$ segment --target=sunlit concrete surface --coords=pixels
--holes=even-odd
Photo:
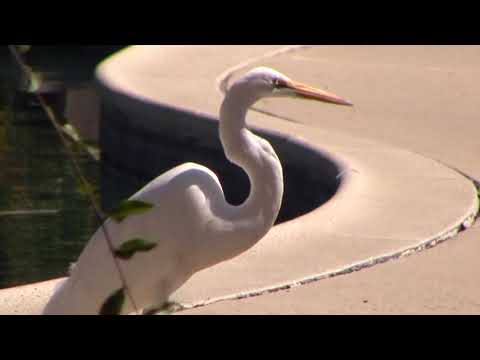
[[[56,285],[61,283],[62,279],[53,280],[6,289],[0,290],[0,315],[31,315],[40,314],[43,308],[56,287]]]
[[[295,315],[322,314],[335,315],[350,314],[381,315],[410,314],[452,314],[480,314],[479,286],[480,270],[478,263],[478,255],[480,251],[480,227],[474,227],[452,239],[433,248],[407,257],[374,266],[368,269],[265,295],[238,300],[218,302],[210,305],[176,313],[182,315],[213,315],[230,314],[234,315],[275,314]]]
[[[213,298],[234,298],[245,293],[263,293],[257,289],[273,289],[280,284],[295,284],[343,269],[367,268],[359,272],[298,286],[289,292],[281,290],[272,295],[266,293],[246,300],[223,301],[180,313],[299,313],[364,312],[366,303],[354,301],[365,288],[350,286],[356,293],[346,293],[343,307],[329,308],[321,287],[362,276],[371,283],[369,290],[387,299],[384,303],[391,305],[385,312],[401,312],[402,305],[392,305],[396,289],[402,292],[402,280],[391,286],[381,286],[382,268],[400,279],[409,279],[412,295],[438,272],[437,289],[441,289],[441,281],[452,281],[453,277],[443,277],[435,268],[443,266],[438,259],[447,258],[450,242],[456,241],[460,255],[474,242],[461,242],[477,229],[470,229],[434,249],[385,264],[371,266],[377,259],[388,259],[425,244],[454,236],[462,223],[471,219],[478,207],[475,186],[451,166],[475,177],[480,171],[473,158],[479,106],[472,95],[479,90],[474,80],[479,69],[473,65],[480,60],[479,47],[420,47],[320,46],[261,57],[280,48],[275,46],[141,46],[125,50],[103,62],[98,73],[104,97],[135,118],[146,127],[156,118],[154,113],[142,113],[145,104],[153,103],[187,111],[216,116],[222,97],[216,86],[220,74],[231,74],[233,78],[254,66],[270,66],[298,80],[330,90],[354,102],[355,108],[343,109],[306,101],[275,99],[262,100],[257,107],[270,113],[249,112],[249,123],[259,128],[274,130],[324,150],[346,165],[345,184],[327,204],[304,216],[276,226],[251,250],[234,259],[198,273],[173,296],[173,300],[186,304],[207,302]],[[24,294],[29,287],[0,291],[0,313],[38,313],[51,292],[50,283],[45,283],[32,306],[15,300],[15,293]],[[423,259],[431,271],[424,270],[424,282],[411,277],[412,261],[419,263]],[[468,261],[473,261],[473,255],[457,262],[458,277],[469,275]],[[425,297],[418,296],[418,311],[428,312]],[[342,285],[331,285],[331,299],[335,299],[335,290]],[[472,311],[471,307],[458,306],[457,311]],[[450,301],[458,303],[458,297],[452,296]],[[241,70],[233,67],[246,62]],[[269,307],[268,299],[277,303]]]

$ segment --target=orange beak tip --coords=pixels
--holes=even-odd
[[[294,91],[298,96],[319,101],[340,105],[353,106],[353,103],[337,95],[324,90],[314,88],[310,86],[299,83],[292,83],[289,87],[294,90]]]

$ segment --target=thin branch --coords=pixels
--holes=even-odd
[[[87,179],[85,178],[66,137],[54,113],[54,112],[36,88],[33,92],[38,100],[61,140],[66,150],[68,156],[73,166],[75,174],[85,189],[90,189],[91,187]],[[139,314],[138,309],[133,297],[118,259],[114,254],[115,249],[106,227],[104,223],[105,217],[100,207],[97,203],[95,198],[91,191],[85,191],[93,208],[98,221],[100,222],[108,247],[114,261],[115,266],[118,272],[120,280],[128,298],[132,305],[136,314]],[[33,73],[30,67],[26,65],[14,45],[8,45],[9,49],[17,62],[27,77],[27,79],[31,82],[33,78]]]

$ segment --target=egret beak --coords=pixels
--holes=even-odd
[[[332,93],[323,90],[317,89],[307,85],[293,81],[285,85],[294,92],[296,96],[303,98],[315,100],[334,104],[341,105],[353,106],[353,104],[346,100]]]

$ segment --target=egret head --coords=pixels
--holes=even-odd
[[[308,99],[340,105],[352,105],[350,102],[332,93],[309,86],[295,81],[275,70],[265,67],[259,67],[250,71],[242,78],[236,84],[247,86],[256,94],[260,97],[291,97]]]

